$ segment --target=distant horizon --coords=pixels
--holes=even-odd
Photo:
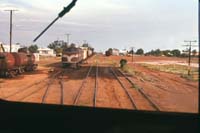
[[[162,50],[160,51],[169,50],[174,50],[177,48],[171,49],[160,49],[160,48],[152,49],[148,51],[146,51],[142,48],[141,49],[143,49],[144,51],[144,53],[150,52],[151,50],[155,50],[159,49]],[[115,49],[115,48],[121,51],[124,50],[128,50],[129,51],[132,49],[121,49],[114,47],[110,47],[105,50],[103,52],[104,52],[110,48]],[[39,50],[39,48],[48,48],[48,46],[44,46],[40,47],[39,45],[35,44],[33,45],[37,45]],[[21,48],[22,47],[28,47],[25,45],[19,44]],[[199,51],[199,49],[195,48],[192,48],[193,51],[195,49],[198,53]],[[0,45],[2,43],[4,45],[10,46],[9,45],[11,44],[6,44],[1,42],[0,41]],[[185,49],[181,50],[183,49],[177,49],[181,51],[182,54],[183,50],[187,50]],[[136,51],[141,48],[137,48],[138,49],[134,49],[134,52],[136,52]],[[77,45],[76,43],[76,45],[77,47],[81,45],[83,44],[81,44]],[[11,45],[18,45],[18,43],[14,44]],[[94,51],[97,52],[102,52],[102,51]],[[92,45],[91,47],[93,48]]]

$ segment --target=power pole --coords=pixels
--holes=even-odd
[[[83,40],[83,44],[86,44],[87,42],[87,40]]]
[[[69,46],[69,36],[72,34],[66,33],[68,34],[64,34],[67,35],[67,43]]]
[[[131,47],[132,51],[132,64],[133,62],[133,56],[134,52],[133,54],[134,50],[134,47]]]
[[[183,42],[188,43],[190,43],[188,45],[184,45],[182,46],[189,47],[189,52],[188,50],[189,55],[188,64],[188,75],[192,74],[190,73],[191,71],[191,66],[190,68],[191,62],[191,51],[192,47],[197,46],[198,45],[192,45],[192,43],[196,43],[198,41],[194,40],[188,40]]]
[[[9,11],[10,13],[10,54],[12,51],[12,19],[13,13],[14,11],[18,11],[19,10],[6,10],[4,11]]]

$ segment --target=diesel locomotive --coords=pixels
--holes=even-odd
[[[79,63],[80,65],[83,61],[87,60],[91,55],[92,57],[93,51],[93,49],[88,47],[80,47],[78,48],[74,46],[70,46],[72,47],[65,48],[63,51],[62,56],[62,61],[63,67],[70,66],[74,68],[75,68],[79,67]]]

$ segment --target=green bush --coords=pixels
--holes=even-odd
[[[120,67],[122,68],[127,64],[127,60],[125,59],[121,59],[120,62]]]

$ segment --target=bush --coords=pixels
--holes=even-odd
[[[127,60],[125,59],[121,59],[120,62],[120,67],[122,68],[127,64]]]

